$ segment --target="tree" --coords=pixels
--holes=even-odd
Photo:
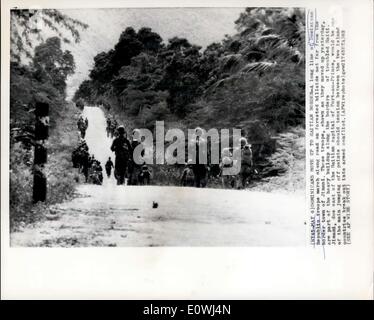
[[[144,48],[143,44],[138,38],[137,34],[133,28],[129,27],[120,35],[120,37],[118,42],[115,46],[113,55],[112,59],[113,67],[113,75],[117,75],[121,67],[131,64],[131,58],[139,54]]]
[[[65,94],[67,76],[74,73],[75,65],[73,57],[69,50],[63,51],[61,48],[61,40],[57,37],[47,38],[47,40],[35,48],[35,54],[33,59],[34,73],[36,79],[41,82],[50,82],[61,94]]]
[[[168,105],[171,112],[181,116],[185,115],[187,105],[195,100],[201,93],[200,89],[201,83],[201,67],[200,63],[201,55],[200,51],[201,47],[190,44],[187,39],[175,37],[170,39],[166,49],[174,52],[170,61],[165,64],[164,75],[158,87],[160,89],[169,91]]]
[[[191,45],[188,40],[184,38],[174,37],[168,40],[169,44],[168,42],[167,49],[168,49],[176,51],[180,51],[187,48],[191,47]]]
[[[78,89],[75,93],[73,99],[73,101],[77,101],[80,99],[86,100],[87,101],[91,101],[90,99],[92,98],[93,92],[92,93],[93,89],[92,81],[87,79],[88,80],[84,80],[80,85]]]
[[[91,79],[99,83],[105,83],[109,82],[112,78],[115,71],[113,62],[114,50],[110,50],[107,52],[102,52],[98,54],[94,57],[94,66],[89,75]]]
[[[162,39],[157,33],[153,32],[151,28],[143,27],[138,31],[137,36],[139,40],[143,45],[146,50],[150,51],[155,52],[159,51],[162,47]]]
[[[44,38],[42,29],[45,28],[54,33],[66,43],[70,43],[71,39],[76,42],[80,42],[80,34],[78,29],[86,29],[88,25],[78,20],[71,18],[60,11],[55,9],[45,9],[41,10],[25,9],[15,9],[10,11],[11,17],[10,21],[11,25],[11,61],[20,61],[23,56],[29,59],[33,56],[32,52],[34,48],[34,45],[43,42]],[[65,31],[70,34],[70,38],[65,35]]]

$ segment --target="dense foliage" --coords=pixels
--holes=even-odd
[[[284,130],[288,127],[303,124],[304,118],[304,13],[302,9],[271,9],[247,8],[239,17],[236,22],[237,33],[232,36],[227,36],[219,43],[213,43],[203,50],[186,39],[175,37],[164,43],[160,36],[149,28],[142,28],[136,32],[133,28],[127,28],[121,35],[117,44],[110,51],[99,53],[94,60],[94,65],[87,80],[83,82],[75,94],[74,100],[83,99],[90,103],[109,104],[119,111],[134,119],[134,125],[143,125],[152,128],[155,120],[178,121],[190,126],[195,125],[210,127],[240,127],[255,140],[265,140],[273,134]]]
[[[33,55],[33,51],[35,44],[39,44],[44,41],[44,34],[43,29],[47,29],[66,43],[70,43],[71,41],[78,42],[80,41],[80,35],[77,28],[85,29],[89,26],[77,20],[69,17],[58,10],[54,9],[45,9],[41,10],[35,9],[15,9],[10,11],[11,19],[10,18],[11,28],[11,48],[10,52],[12,61],[16,61],[20,62],[23,59],[32,59]]]
[[[75,66],[73,57],[68,50],[64,51],[61,48],[61,40],[57,37],[48,38],[48,39],[35,48],[35,53],[30,64],[24,65],[15,61],[10,64],[10,111],[11,129],[18,131],[28,131],[33,124],[34,119],[33,108],[36,101],[48,102],[52,106],[51,111],[52,126],[61,113],[62,106],[65,102],[65,96],[66,80],[68,76],[74,72]]]

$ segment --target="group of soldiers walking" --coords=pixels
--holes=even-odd
[[[124,127],[120,125],[117,129],[116,137],[113,141],[111,149],[115,154],[114,174],[118,185],[124,184],[127,178],[127,185],[149,184],[151,175],[147,165],[138,165],[134,159],[133,151],[140,143],[135,129],[133,133],[133,138],[131,142],[127,139],[127,135]],[[248,181],[255,171],[253,167],[253,159],[251,147],[246,138],[242,137],[240,140],[240,147],[233,149],[231,153],[229,148],[223,149],[221,155],[221,161],[219,165],[219,172],[218,174],[221,178],[222,188],[232,188],[241,189],[246,187]],[[192,186],[202,188],[207,186],[208,179],[211,174],[211,167],[206,164],[199,163],[199,150],[202,142],[200,127],[195,130],[197,135],[196,144],[196,160],[189,159],[185,166],[181,176],[181,185],[186,186]],[[223,175],[222,173],[225,168],[229,168],[239,164],[234,161],[240,161],[240,170],[238,174],[234,175]]]
[[[232,168],[235,164],[233,159],[239,158],[237,154],[236,156],[235,153],[239,153],[240,158],[240,172],[236,175],[221,175],[222,185],[223,188],[230,188],[242,189],[246,187],[248,181],[252,175],[256,172],[253,166],[253,158],[251,146],[243,136],[240,140],[240,148],[236,148],[231,152],[229,148],[224,148],[221,155],[222,159],[220,165],[221,173],[224,168]]]
[[[83,174],[85,178],[85,182],[94,184],[101,185],[103,181],[103,177],[102,172],[103,170],[100,162],[94,156],[89,154],[89,150],[86,143],[83,139],[77,147],[72,153],[72,157],[73,167],[78,168],[79,172]]]
[[[197,137],[196,144],[196,160],[189,159],[185,166],[181,176],[181,185],[186,186],[202,187],[206,187],[209,177],[217,176],[221,177],[221,183],[223,188],[232,188],[241,189],[245,188],[250,178],[255,172],[253,165],[253,159],[251,147],[246,138],[243,136],[240,140],[240,147],[230,151],[230,148],[224,148],[221,153],[221,161],[220,161],[218,174],[214,174],[211,166],[199,163],[199,145],[201,142]],[[234,175],[224,175],[222,170],[231,168],[235,165],[238,165],[234,159],[240,159],[240,170],[238,174]],[[198,131],[202,129],[198,128],[195,130]]]
[[[117,132],[118,123],[116,119],[112,116],[110,114],[107,118],[106,123],[106,129],[107,137],[114,138]]]
[[[253,159],[251,147],[246,138],[242,137],[240,140],[240,147],[232,149],[226,148],[222,150],[218,173],[212,174],[213,165],[210,166],[199,162],[199,148],[204,139],[200,137],[202,132],[202,128],[196,128],[196,160],[189,159],[186,164],[181,176],[180,181],[181,185],[186,186],[202,188],[206,187],[209,177],[221,177],[222,188],[232,188],[241,189],[246,187],[248,181],[255,171],[253,165]],[[134,149],[141,143],[137,134],[137,130],[133,130],[133,136],[132,141],[128,140],[124,126],[118,126],[117,120],[110,115],[107,119],[107,136],[114,139],[111,146],[111,151],[115,153],[115,162],[113,163],[110,157],[105,164],[106,177],[110,178],[113,170],[117,185],[127,184],[128,185],[146,185],[150,184],[151,176],[151,172],[146,164],[139,164],[134,159]],[[78,121],[78,128],[81,133],[82,142],[78,146],[73,152],[72,156],[73,166],[81,171],[85,177],[85,181],[101,185],[103,181],[103,170],[100,161],[96,160],[93,155],[90,156],[87,145],[84,139],[88,124],[88,120],[81,115]],[[234,175],[226,175],[222,174],[223,171],[232,167],[237,164],[234,159],[240,159],[240,170],[238,174]]]
[[[84,139],[85,139],[86,129],[87,131],[88,125],[88,120],[86,117],[85,120],[81,114],[80,116],[77,123],[78,128],[81,134],[81,138]]]
[[[136,163],[133,152],[140,142],[136,136],[136,129],[133,133],[133,138],[131,142],[127,139],[127,135],[124,127],[122,125],[117,128],[116,133],[116,137],[113,141],[111,146],[111,150],[115,153],[114,175],[117,181],[117,185],[121,185],[125,183],[125,179],[127,179],[127,184],[130,185],[148,185],[150,182],[151,174],[147,165],[143,164],[143,165]]]
[[[94,155],[90,155],[88,146],[85,140],[86,131],[88,127],[88,119],[83,117],[81,114],[77,122],[78,129],[81,135],[81,141],[76,148],[72,151],[72,160],[74,168],[78,168],[79,172],[83,174],[85,178],[85,182],[94,184],[101,185],[103,181],[102,168],[100,161],[95,159]]]

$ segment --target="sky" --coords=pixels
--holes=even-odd
[[[137,30],[143,27],[150,27],[162,37],[166,41],[174,36],[185,37],[192,43],[204,47],[213,42],[222,40],[226,34],[231,34],[235,33],[235,26],[234,22],[244,10],[244,8],[132,8],[130,9],[124,8],[118,9],[70,9],[60,10],[67,15],[88,24],[89,28],[80,32],[81,36],[81,40],[78,44],[66,45],[65,48],[71,51],[74,56],[76,65],[76,73],[68,79],[68,84],[67,95],[70,99],[82,81],[88,78],[89,70],[92,68],[94,56],[103,51],[107,51],[112,48],[117,42],[122,31],[130,26]]]

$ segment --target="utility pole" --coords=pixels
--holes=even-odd
[[[46,200],[47,190],[47,180],[45,172],[45,165],[47,162],[47,154],[46,141],[49,136],[49,104],[42,102],[36,102],[35,113],[36,118],[35,127],[35,141],[34,160],[33,171],[34,175],[33,186],[33,202],[36,203],[40,201],[44,202]]]

